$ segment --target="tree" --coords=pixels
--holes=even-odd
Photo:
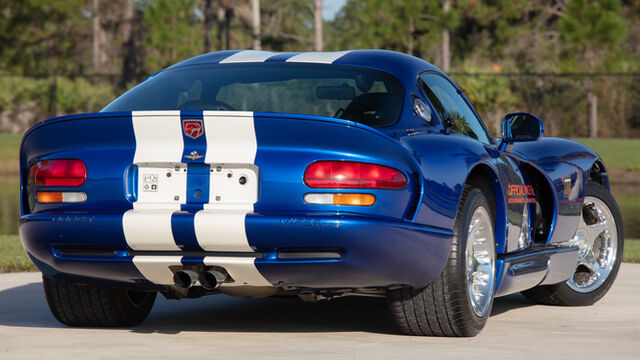
[[[458,27],[460,22],[460,14],[466,7],[467,0],[443,0],[429,1],[411,0],[399,2],[380,0],[349,0],[335,18],[331,32],[339,37],[331,46],[338,48],[378,48],[401,51],[432,60],[436,57],[440,57],[440,65],[444,68],[448,68],[450,61],[450,33]]]
[[[195,0],[149,0],[144,8],[143,18],[144,30],[143,44],[145,53],[145,68],[147,73],[153,73],[176,62],[193,56],[201,52],[203,45],[202,29],[195,13],[196,5]]]
[[[125,0],[123,11],[122,40],[122,76],[120,85],[125,88],[128,84],[141,81],[144,75],[143,64],[143,51],[141,47],[141,41],[140,16],[140,12],[136,11],[135,0]]]
[[[260,4],[260,0],[251,0],[252,20],[252,36],[253,46],[252,46],[254,50],[261,50],[261,27]]]
[[[312,50],[313,36],[313,28],[314,10],[312,1],[308,0],[291,0],[287,1],[271,0],[261,0],[262,47],[275,51],[297,51]]]
[[[604,59],[609,58],[617,51],[626,34],[626,25],[621,13],[621,0],[600,0],[596,1],[580,0],[570,0],[560,23],[561,38],[567,45],[565,54],[572,69],[586,68],[591,74],[602,64]],[[597,98],[593,90],[593,82],[590,77],[587,82],[587,99],[590,107],[588,119],[589,137],[597,137]],[[611,63],[607,60],[607,68],[611,67]]]
[[[72,73],[82,72],[90,65],[83,53],[90,48],[90,43],[82,40],[90,37],[90,21],[84,15],[88,5],[86,0],[45,1],[41,0],[5,0],[0,5],[0,63],[3,68],[19,73],[27,74]]]
[[[313,43],[314,45],[314,51],[323,51],[324,44],[323,41],[323,29],[322,10],[322,6],[323,0],[313,0],[314,8],[314,39]]]
[[[204,0],[203,19],[204,17],[204,54],[212,51],[211,37],[211,33],[213,26],[213,11],[212,0]]]

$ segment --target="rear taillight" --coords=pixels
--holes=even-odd
[[[318,161],[308,166],[304,174],[304,181],[306,185],[312,188],[337,188],[360,189],[401,189],[405,187],[407,183],[407,177],[400,171],[390,167],[380,165],[356,162],[344,161]]]
[[[68,187],[75,187],[83,185],[86,180],[86,169],[85,165],[81,160],[73,159],[58,159],[54,160],[46,160],[38,162],[30,168],[29,177],[29,186],[45,186]]]

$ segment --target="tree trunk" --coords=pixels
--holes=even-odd
[[[314,42],[313,40],[314,51],[323,51],[323,29],[322,10],[322,6],[323,0],[313,0],[314,6]]]
[[[261,30],[260,7],[260,0],[251,0],[252,20],[252,30],[253,50],[261,50]]]
[[[218,39],[219,49],[224,49],[224,41],[225,35],[224,37],[225,29],[225,10],[224,6],[220,5],[219,4],[217,15],[218,35]]]
[[[442,34],[441,54],[442,56],[442,70],[447,73],[450,69],[450,35],[449,30],[446,23],[443,25]],[[445,14],[448,14],[451,8],[451,0],[446,0],[443,5],[443,10]]]
[[[94,72],[99,72],[102,64],[100,40],[101,36],[101,30],[99,10],[99,0],[92,0],[92,40],[93,44],[92,49],[92,61]]]
[[[142,75],[142,61],[141,34],[136,31],[141,29],[135,26],[136,20],[135,4],[135,0],[126,0],[123,10],[123,17],[122,30],[123,38],[122,45],[123,67],[121,82],[120,86],[125,87],[130,83],[139,81]],[[136,23],[141,23],[141,20]]]
[[[212,21],[213,11],[212,4],[212,0],[205,0],[204,11],[204,53],[208,53],[208,52],[212,51],[211,40]]]
[[[218,10],[218,14],[219,34],[220,47],[228,51],[231,47],[230,40],[230,32],[231,20],[233,16],[233,9],[224,5],[221,5]]]
[[[413,16],[409,17],[409,38],[408,47],[407,49],[409,54],[414,55],[415,55],[414,49],[415,31],[415,24]]]
[[[598,134],[597,104],[598,100],[597,96],[590,90],[588,93],[589,113],[589,138],[597,138]]]

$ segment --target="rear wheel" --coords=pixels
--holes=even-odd
[[[403,333],[411,335],[443,336],[474,336],[482,330],[491,312],[495,282],[495,266],[496,262],[495,247],[494,223],[489,204],[484,195],[479,189],[465,186],[461,205],[455,221],[452,247],[447,264],[438,278],[430,284],[421,289],[406,288],[390,291],[388,295],[390,309],[398,326]]]
[[[559,284],[539,286],[523,292],[525,296],[539,303],[551,305],[576,306],[592,305],[608,292],[614,281],[621,263],[624,241],[623,236],[621,215],[615,200],[605,188],[598,184],[588,183],[586,189],[581,219],[576,234],[569,244],[579,247],[579,255],[576,270],[572,277],[565,282]]]
[[[43,277],[43,284],[48,305],[51,311],[58,321],[66,325],[74,327],[124,327],[138,325],[148,316],[156,297],[156,292],[145,292],[115,288],[100,287],[89,285],[78,285],[65,282],[59,282]]]

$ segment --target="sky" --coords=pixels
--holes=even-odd
[[[322,15],[323,19],[328,21],[333,20],[336,14],[343,6],[347,0],[324,0],[323,2]]]

